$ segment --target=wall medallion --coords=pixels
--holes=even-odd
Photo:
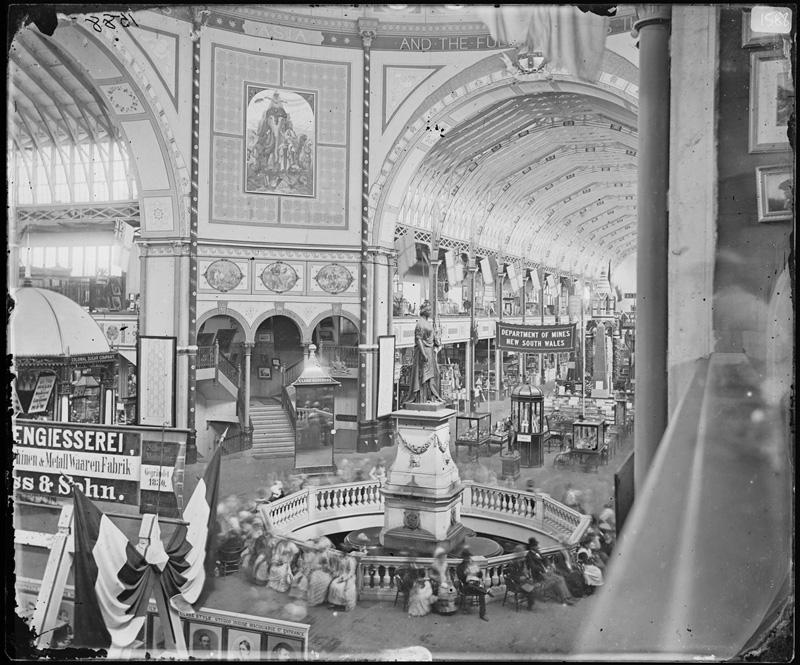
[[[209,265],[204,274],[207,281],[210,286],[215,289],[222,292],[226,292],[234,288],[240,283],[244,276],[238,265],[231,261],[226,259],[221,259],[215,261]]]
[[[274,292],[281,293],[291,290],[295,285],[298,279],[297,271],[290,265],[282,261],[278,261],[270,264],[265,267],[260,276],[262,282],[266,288]]]
[[[318,271],[315,278],[318,285],[325,291],[331,294],[338,294],[344,291],[350,286],[353,281],[353,275],[346,267],[340,264],[332,263],[325,266]]]

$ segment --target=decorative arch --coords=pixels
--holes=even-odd
[[[284,316],[290,319],[295,323],[299,330],[302,344],[308,344],[311,340],[311,329],[308,328],[302,318],[297,314],[287,309],[277,310],[279,309],[271,309],[259,315],[254,321],[251,327],[249,337],[247,341],[252,342],[259,327],[263,322],[269,318],[276,316]]]
[[[501,54],[493,54],[464,71],[457,74],[431,94],[408,118],[404,125],[407,129],[394,143],[383,161],[380,172],[371,188],[369,203],[369,213],[372,220],[372,243],[382,246],[392,246],[395,228],[400,221],[399,213],[408,183],[402,175],[414,172],[414,167],[423,163],[436,144],[436,138],[426,128],[436,125],[448,129],[451,125],[458,126],[464,119],[462,109],[468,109],[468,117],[473,117],[482,110],[500,101],[521,96],[558,92],[573,92],[634,114],[637,107],[638,81],[628,80],[637,72],[632,65],[628,68],[620,66],[621,56],[607,51],[604,60],[604,72],[597,83],[589,84],[563,74],[537,74],[525,76],[507,68]],[[455,114],[460,119],[453,121]]]
[[[358,331],[360,328],[360,323],[358,317],[348,312],[343,310],[336,312],[332,309],[331,309],[315,316],[308,326],[309,338],[318,324],[326,318],[339,316],[346,319],[352,323]]]
[[[235,310],[229,307],[226,311],[222,312],[217,309],[213,309],[206,312],[199,316],[197,322],[197,330],[200,331],[205,322],[216,316],[228,316],[235,320],[240,325],[245,336],[245,341],[252,341],[254,334],[244,316]]]

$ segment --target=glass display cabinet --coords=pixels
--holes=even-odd
[[[461,414],[456,416],[456,437],[455,442],[457,455],[459,446],[468,446],[473,453],[476,460],[478,456],[481,446],[488,446],[489,441],[491,434],[491,413],[477,413],[473,412],[472,414]]]
[[[307,473],[323,473],[335,471],[334,448],[335,388],[340,385],[321,366],[315,352],[315,345],[310,345],[303,372],[293,384],[295,396],[295,469]]]
[[[576,420],[573,424],[573,450],[580,451],[589,451],[600,452],[603,446],[605,435],[606,422],[603,420]]]
[[[520,456],[520,464],[524,467],[541,467],[544,462],[544,439],[546,434],[544,423],[544,396],[542,390],[535,386],[524,384],[516,387],[511,394],[511,415],[512,425],[516,433],[516,443]]]

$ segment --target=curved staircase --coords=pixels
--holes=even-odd
[[[250,401],[250,416],[253,428],[252,456],[259,459],[267,458],[290,457],[294,455],[295,439],[295,433],[290,421],[279,401],[266,399],[262,401]]]

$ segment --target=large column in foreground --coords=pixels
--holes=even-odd
[[[637,369],[635,406],[636,412],[634,438],[635,446],[634,479],[636,493],[641,490],[653,458],[667,425],[667,284],[668,242],[669,114],[670,95],[669,54],[671,7],[667,5],[636,5],[638,18],[635,27],[639,35],[640,65],[638,178],[636,363]]]

